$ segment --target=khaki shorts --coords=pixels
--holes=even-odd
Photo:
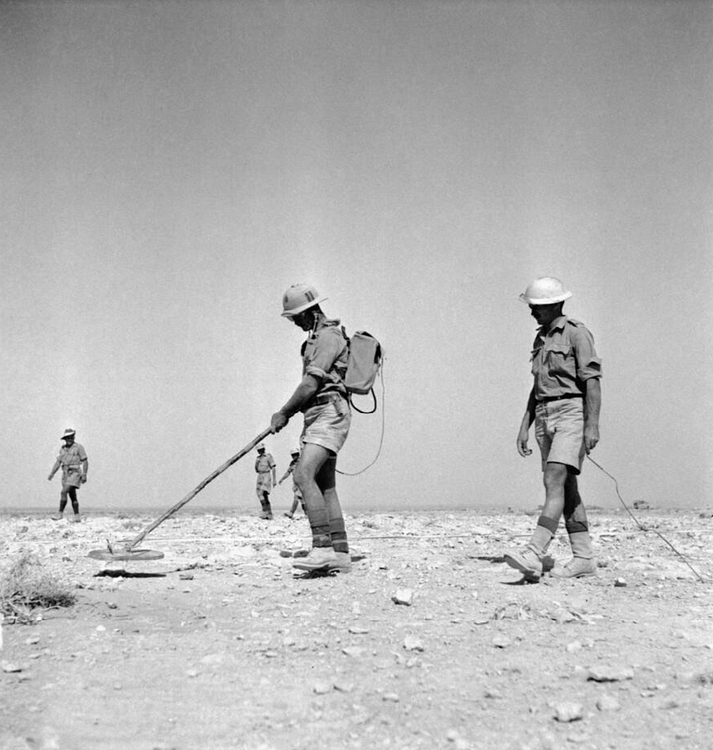
[[[584,406],[582,398],[572,398],[538,404],[536,408],[535,433],[541,453],[543,472],[548,462],[565,464],[572,467],[578,475],[585,457],[584,438]]]
[[[309,407],[304,413],[304,427],[300,440],[301,444],[310,443],[322,446],[336,454],[342,447],[347,438],[351,422],[351,411],[347,400],[341,397],[335,397],[335,399],[324,404],[320,404]]]

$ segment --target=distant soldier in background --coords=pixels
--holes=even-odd
[[[62,437],[64,444],[61,448],[56,461],[48,477],[50,482],[57,471],[62,467],[62,486],[58,513],[52,516],[53,520],[61,520],[69,497],[74,513],[73,521],[77,523],[81,521],[77,496],[77,490],[87,481],[88,463],[87,455],[83,446],[75,442],[75,430],[67,428]]]
[[[292,520],[298,507],[301,503],[304,512],[306,513],[302,496],[300,489],[294,481],[294,475],[293,478],[293,502],[290,511],[283,514]],[[281,484],[289,475],[293,473],[296,466],[299,460],[300,453],[300,449],[293,449],[291,452],[291,461],[285,473],[277,484]]]
[[[563,514],[573,556],[567,565],[554,567],[551,574],[562,579],[596,575],[596,566],[589,533],[587,517],[578,489],[577,477],[580,473],[585,455],[591,452],[599,441],[599,420],[601,400],[601,361],[596,352],[592,335],[583,324],[564,315],[562,311],[564,302],[572,296],[557,278],[541,277],[532,282],[520,299],[527,304],[539,326],[533,346],[531,359],[534,382],[517,438],[517,450],[522,457],[533,453],[528,447],[529,428],[534,422],[536,438],[540,449],[545,490],[545,503],[530,542],[523,551],[504,555],[505,562],[522,572],[527,580],[538,580],[543,572],[543,559]]]
[[[271,454],[266,452],[265,446],[262,443],[257,446],[258,455],[255,462],[255,470],[257,474],[256,493],[261,504],[262,510],[260,518],[267,520],[271,520],[273,516],[269,498],[272,487],[276,484],[276,465]]]

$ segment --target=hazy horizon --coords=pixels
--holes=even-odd
[[[353,331],[370,330],[385,346],[385,434],[380,459],[363,475],[338,479],[346,513],[369,508],[536,507],[544,500],[538,454],[522,460],[514,444],[531,383],[529,356],[536,325],[517,296],[538,275],[557,275],[574,294],[564,311],[591,328],[603,364],[601,440],[592,457],[617,478],[624,500],[659,507],[710,507],[713,484],[713,341],[708,332],[713,322],[713,4],[701,1],[623,2],[431,0],[360,2],[316,0],[53,2],[0,3],[0,139],[4,166],[0,190],[0,285],[3,466],[6,479],[0,507],[56,507],[61,481],[46,482],[65,428],[73,427],[90,458],[89,482],[80,491],[81,507],[168,508],[263,430],[300,380],[302,333],[280,317],[282,293],[293,283],[307,281],[328,297],[323,310]],[[192,504],[257,509],[252,453],[213,482]],[[356,473],[378,453],[382,413],[356,416],[338,468]],[[619,504],[611,480],[586,462],[580,484],[585,505],[615,508]],[[298,417],[267,443],[281,477],[302,427]],[[288,480],[274,498],[287,505],[292,492]]]

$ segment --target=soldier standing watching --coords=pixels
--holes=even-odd
[[[49,482],[61,466],[62,469],[62,486],[58,513],[52,516],[53,520],[61,520],[69,497],[74,513],[73,521],[77,523],[81,521],[77,496],[77,490],[87,481],[88,463],[87,455],[83,446],[75,442],[75,430],[67,428],[62,437],[64,443],[48,477]]]
[[[554,577],[571,578],[595,575],[597,567],[592,548],[586,512],[578,490],[577,477],[580,473],[585,455],[592,451],[599,441],[599,420],[601,400],[601,362],[595,350],[592,334],[583,324],[564,315],[562,311],[564,302],[572,296],[557,278],[541,277],[532,282],[520,299],[527,304],[539,327],[534,343],[531,361],[534,380],[517,438],[517,450],[522,457],[532,454],[528,446],[529,427],[534,423],[536,438],[540,449],[545,490],[545,504],[529,543],[522,552],[507,554],[503,557],[509,565],[521,571],[527,580],[538,581],[543,572],[543,559],[563,514],[573,556],[567,565],[554,567],[551,573]]]
[[[276,484],[276,466],[272,455],[266,452],[265,446],[262,443],[257,446],[258,455],[255,462],[255,470],[257,474],[256,493],[262,508],[260,518],[267,520],[271,520],[273,516],[269,498],[272,487]]]

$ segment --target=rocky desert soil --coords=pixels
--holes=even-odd
[[[153,517],[88,514],[81,525],[22,515],[5,516],[0,551],[5,566],[23,550],[33,550],[47,569],[70,582],[78,598],[73,607],[40,612],[32,625],[4,623],[0,678],[0,747],[4,750],[352,750],[377,748],[467,750],[710,750],[713,746],[713,517],[704,511],[640,511],[641,523],[664,534],[687,559],[694,571],[653,532],[642,532],[624,512],[590,511],[600,566],[597,578],[566,582],[545,576],[539,584],[528,584],[500,560],[503,553],[526,542],[537,514],[464,512],[368,514],[347,517],[354,560],[352,573],[318,578],[293,574],[289,554],[310,544],[306,520],[276,517],[271,523],[243,515],[179,515],[164,522],[140,546],[165,552],[163,560],[102,563],[86,556],[90,550],[133,538]],[[555,558],[569,557],[564,534],[552,545]]]

